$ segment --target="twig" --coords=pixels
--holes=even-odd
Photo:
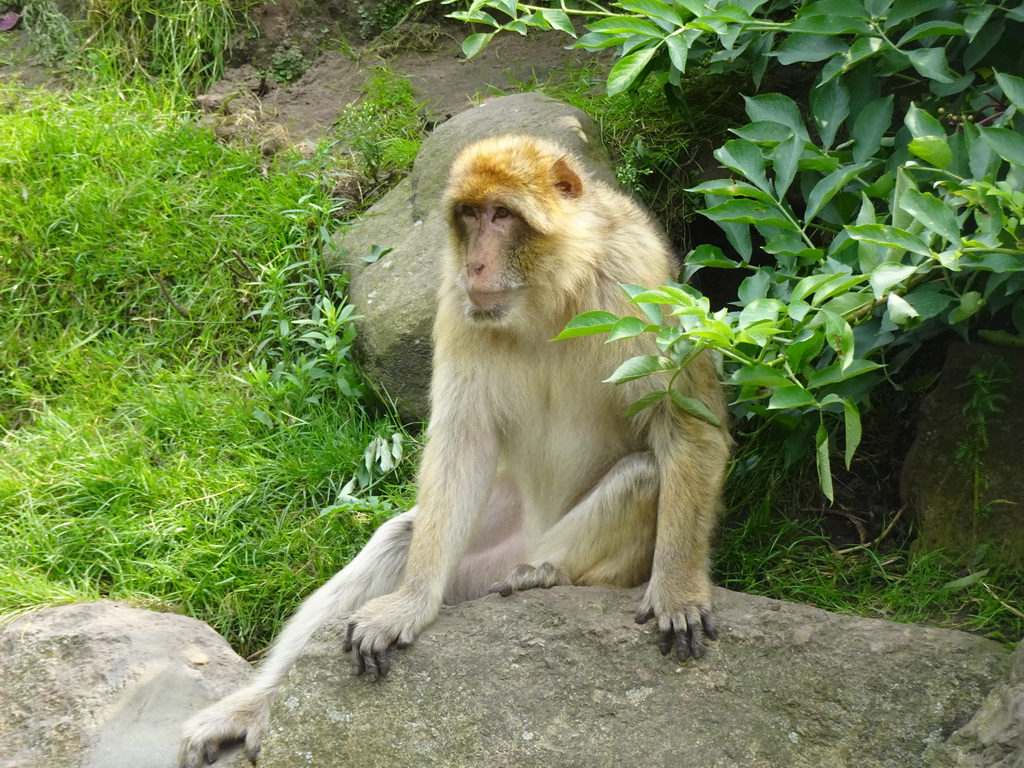
[[[989,585],[984,582],[981,582],[982,585],[997,602],[1008,611],[1020,618],[1024,619],[1024,613],[1010,605],[1000,598]]]
[[[189,311],[181,306],[174,300],[162,279],[158,275],[153,275],[154,279],[157,283],[164,297],[172,306],[180,316],[187,320],[192,320]]]
[[[883,541],[890,533],[906,508],[904,505],[897,512],[886,528],[879,535],[876,539],[870,542],[853,546],[842,550],[837,550],[835,554],[840,555],[844,555],[863,550],[873,548]]]

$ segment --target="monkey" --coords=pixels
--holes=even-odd
[[[609,344],[592,335],[551,342],[575,315],[594,309],[636,314],[619,284],[659,286],[674,277],[674,258],[661,231],[630,197],[592,177],[574,155],[549,140],[508,134],[471,143],[456,156],[442,200],[449,231],[447,254],[441,261],[434,343],[431,406],[414,507],[384,523],[355,558],[301,605],[279,636],[253,682],[193,717],[185,726],[179,757],[181,768],[198,768],[216,759],[221,743],[240,740],[255,761],[274,697],[311,634],[332,616],[347,616],[343,649],[353,654],[355,672],[376,681],[389,673],[395,649],[407,646],[436,617],[443,603],[559,585],[647,586],[636,616],[638,624],[656,620],[659,651],[682,660],[704,656],[707,641],[716,639],[711,600],[710,550],[730,448],[725,397],[714,358],[699,353],[674,381],[684,396],[701,398],[721,423],[716,427],[681,410],[667,398],[627,419],[621,414],[630,403],[664,383],[645,378],[618,385],[603,382],[627,356],[658,353],[651,333]]]

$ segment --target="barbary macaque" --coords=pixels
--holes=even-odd
[[[630,198],[591,177],[573,155],[549,141],[523,136],[500,136],[468,145],[454,162],[442,204],[450,225],[450,246],[441,268],[429,423],[415,508],[384,523],[354,560],[304,602],[285,627],[253,683],[204,710],[186,724],[180,752],[181,768],[197,768],[215,760],[223,743],[243,739],[248,754],[255,759],[274,696],[312,633],[329,618],[349,613],[344,649],[353,653],[356,672],[375,680],[388,674],[395,649],[408,645],[437,616],[440,606],[485,595],[559,585],[648,586],[636,616],[639,623],[656,619],[659,650],[683,660],[704,655],[707,640],[716,638],[712,616],[709,551],[730,444],[728,431],[688,414],[666,399],[628,419],[621,414],[630,403],[666,382],[645,378],[617,386],[603,382],[626,357],[657,353],[651,333],[609,344],[594,336],[551,341],[578,313],[600,308],[620,315],[635,313],[619,284],[658,286],[675,277],[675,265],[661,233]],[[728,415],[714,358],[701,353],[675,380],[683,395],[702,399],[724,426]]]

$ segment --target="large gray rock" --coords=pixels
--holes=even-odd
[[[1024,768],[1024,643],[1020,643],[1014,653],[1006,682],[999,684],[991,693],[973,719],[950,738],[930,768]]]
[[[993,686],[1002,679],[1009,653],[1000,645],[965,633],[831,614],[815,608],[716,590],[721,636],[704,659],[680,665],[658,655],[650,630],[631,621],[642,592],[589,588],[559,588],[502,598],[494,596],[444,609],[440,619],[398,658],[390,677],[378,685],[352,675],[349,661],[340,650],[343,624],[327,625],[312,641],[277,699],[259,768],[390,768],[447,766],[491,768],[537,766],[592,768],[631,765],[683,768],[913,768],[929,764],[949,735],[968,722]]]
[[[926,550],[942,549],[953,555],[972,555],[979,545],[989,545],[998,558],[1024,565],[1024,455],[1019,447],[1024,428],[1024,411],[1014,405],[1017,390],[1024,379],[1024,350],[958,342],[951,345],[938,384],[922,404],[916,439],[908,454],[901,477],[901,494],[918,532],[918,545]],[[983,448],[971,420],[970,400],[980,392],[974,377],[979,372],[992,377],[988,395],[1001,397],[992,403],[1001,410],[984,415],[984,435],[989,445]],[[975,509],[975,483],[979,484],[980,505]],[[979,457],[977,480],[971,457]]]
[[[0,764],[4,768],[174,768],[182,724],[191,714],[247,681],[252,670],[209,626],[192,618],[137,609],[113,602],[59,606],[21,616],[0,631]],[[232,759],[217,766],[249,765]]]
[[[428,398],[431,364],[431,336],[437,287],[437,263],[448,243],[445,219],[438,207],[450,166],[458,151],[471,142],[490,136],[511,133],[528,134],[555,141],[575,153],[598,179],[615,184],[614,172],[600,141],[597,125],[584,112],[539,94],[531,93],[500,97],[460,114],[438,127],[422,146],[411,174],[362,216],[358,224],[336,238],[351,276],[350,299],[363,318],[357,323],[359,334],[355,347],[357,359],[369,381],[409,419],[426,419],[429,408]],[[376,247],[392,249],[372,264],[364,260]]]

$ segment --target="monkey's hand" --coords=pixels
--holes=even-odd
[[[401,590],[372,600],[351,616],[343,648],[354,653],[356,675],[366,674],[373,681],[386,677],[390,670],[394,649],[407,647],[419,632],[436,617],[440,605],[433,605],[428,599]]]
[[[706,640],[717,640],[717,632],[712,616],[710,584],[692,592],[679,594],[652,578],[635,619],[637,623],[643,624],[655,617],[658,623],[658,645],[662,655],[668,655],[674,647],[679,662],[691,658],[700,658],[706,653]]]

